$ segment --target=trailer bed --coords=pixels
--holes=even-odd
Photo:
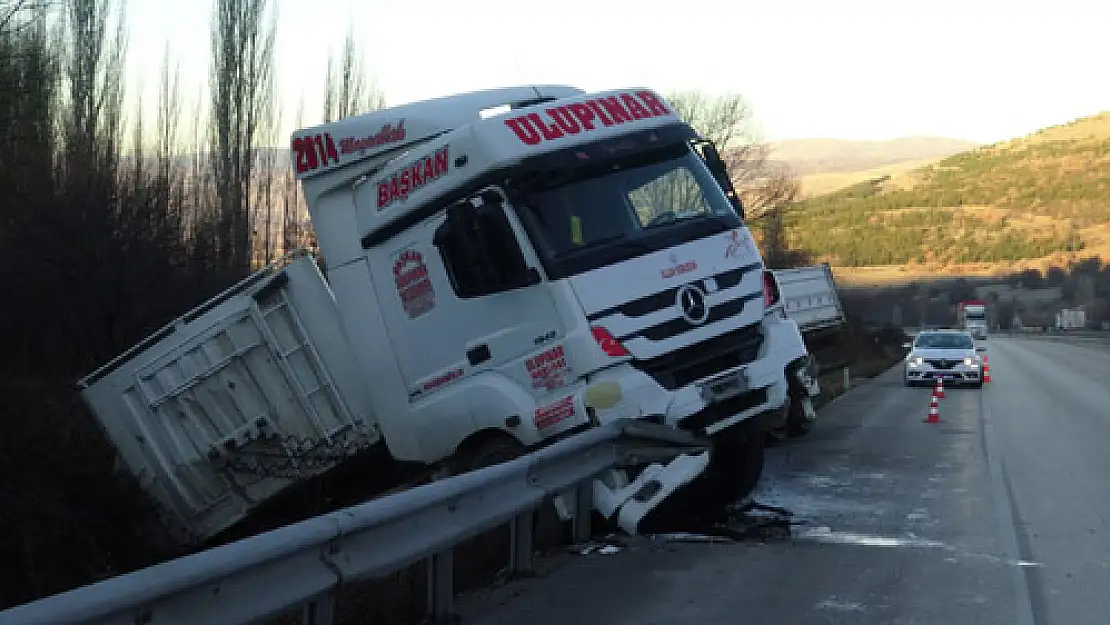
[[[296,483],[328,471],[344,460],[381,440],[364,383],[360,378],[331,292],[312,257],[301,253],[260,271],[179,318],[81,381],[82,395],[128,471],[158,504],[168,527],[184,543],[206,539],[243,519],[252,509]]]

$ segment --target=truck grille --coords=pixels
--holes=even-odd
[[[651,359],[635,359],[633,365],[656,380],[664,388],[672,390],[685,386],[695,381],[732,368],[750,363],[756,359],[764,338],[759,322]]]
[[[953,368],[963,361],[960,359],[926,359],[925,362],[926,362],[935,369],[948,370]]]

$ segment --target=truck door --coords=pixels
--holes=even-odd
[[[548,285],[540,282],[537,259],[515,217],[507,209],[499,192],[486,192],[481,200],[473,199],[456,206],[450,214],[469,218],[453,220],[442,214],[396,238],[389,261],[374,267],[376,285],[387,285],[392,292],[380,295],[403,377],[407,383],[410,401],[416,402],[468,375],[491,369],[519,369],[517,361],[562,338],[565,332]],[[468,237],[463,230],[480,231],[478,238]]]

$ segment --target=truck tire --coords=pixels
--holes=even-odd
[[[763,472],[766,432],[758,431],[740,435],[728,433],[721,434],[713,440],[710,463],[703,474],[665,499],[639,523],[638,532],[646,534],[677,531],[707,532],[727,514],[730,506],[739,502],[754,490]]]
[[[460,451],[456,473],[463,473],[511,461],[525,454],[526,450],[519,442],[507,435],[490,436],[475,446]],[[540,551],[547,551],[559,547],[562,538],[563,524],[552,502],[547,501],[536,510],[533,526],[533,547]]]
[[[741,435],[737,434],[727,434],[715,441],[711,461],[707,470],[700,497],[708,514],[720,511],[725,507],[740,501],[754,490],[761,478],[765,459],[765,436],[750,433]]]
[[[789,401],[782,424],[769,430],[769,437],[772,441],[779,442],[789,438],[798,438],[806,435],[812,430],[815,422],[807,419],[805,415],[804,403],[808,398],[806,390],[793,374],[792,369],[788,369],[787,374]]]
[[[787,418],[787,433],[792,438],[797,438],[802,437],[810,433],[815,425],[815,421],[806,418],[804,408],[805,402],[812,402],[812,398],[808,397],[803,397],[791,402],[790,413]]]
[[[772,444],[777,444],[782,442],[789,438],[791,410],[794,408],[794,400],[790,397],[790,406],[783,409],[782,419],[780,424],[767,430],[767,441]]]

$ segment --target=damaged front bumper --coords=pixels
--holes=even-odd
[[[797,383],[787,379],[787,369],[809,356],[796,325],[789,320],[768,315],[760,330],[764,337],[756,359],[675,389],[666,389],[655,379],[631,366],[616,367],[598,374],[591,382],[595,385],[613,385],[612,400],[594,410],[596,421],[603,423],[615,418],[636,418],[672,428],[677,436],[693,436],[699,448],[695,450],[681,445],[658,450],[655,457],[632,457],[626,466],[605,472],[594,481],[593,505],[605,518],[616,519],[621,530],[635,535],[642,521],[669,497],[707,472],[718,470],[712,454],[713,440],[740,437],[762,437],[781,422],[783,408],[789,405],[789,392]],[[803,384],[807,394],[819,394],[815,375],[807,376],[814,367],[804,366],[807,375]],[[568,516],[567,506],[563,503],[557,506]],[[810,406],[806,417],[816,417]]]
[[[607,471],[594,480],[591,500],[594,508],[607,518],[616,517],[619,527],[630,534],[635,534],[640,521],[675,491],[688,484],[704,472],[710,463],[711,442],[707,437],[661,424],[659,419],[643,419],[629,426],[626,432],[633,435],[630,442],[625,442],[620,450],[620,460],[615,469]],[[580,512],[575,509],[576,499],[568,494],[556,498],[555,505],[561,517],[566,521]],[[628,480],[629,469],[641,469],[635,479]]]

